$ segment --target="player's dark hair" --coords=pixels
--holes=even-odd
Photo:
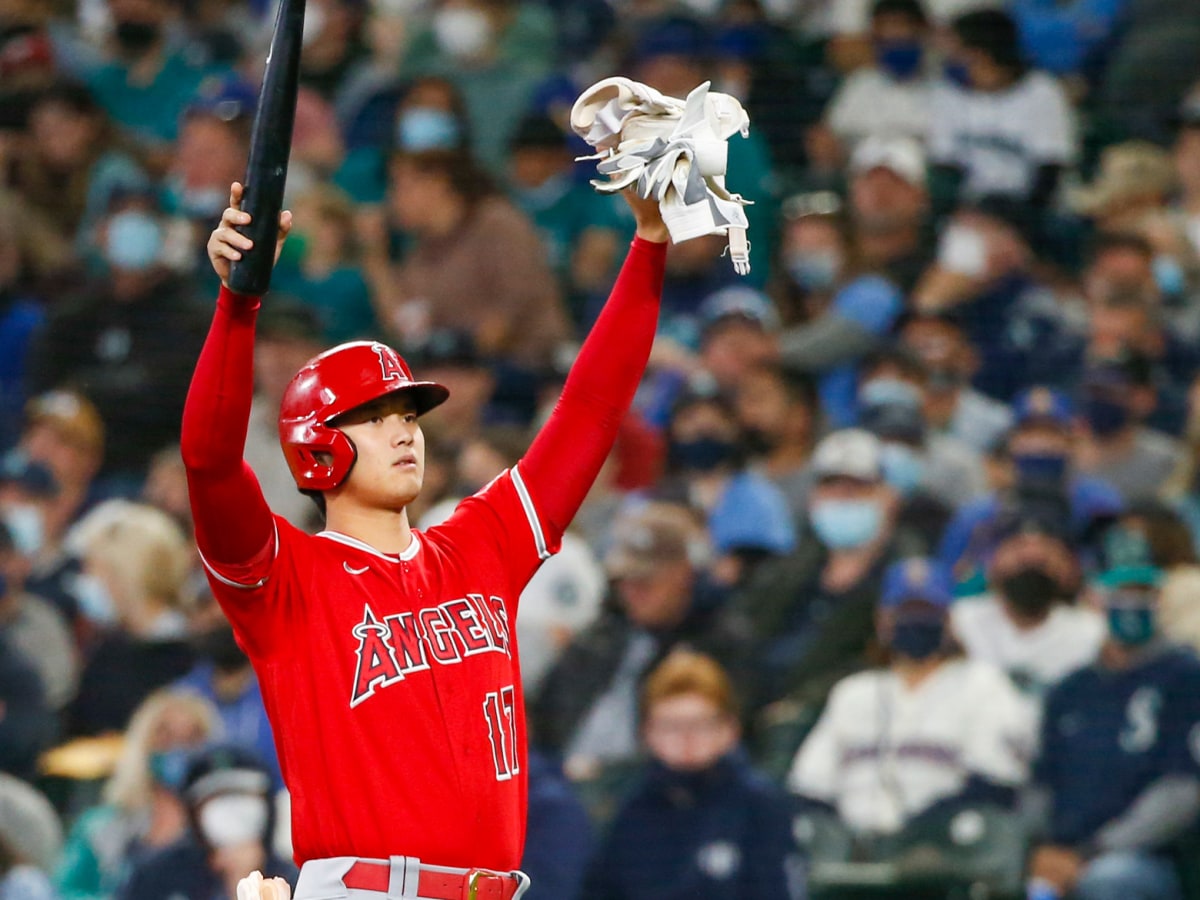
[[[317,508],[322,524],[326,521],[327,510],[326,507],[326,500],[323,492],[306,489],[300,489],[300,493],[309,498]]]

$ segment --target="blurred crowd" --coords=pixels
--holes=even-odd
[[[531,732],[528,868],[534,900],[864,896],[868,888],[923,897],[959,896],[1166,900],[1200,895],[1200,55],[1200,2],[1167,0],[309,0],[286,204],[296,217],[259,320],[255,398],[245,453],[276,513],[318,531],[319,510],[295,489],[278,446],[275,417],[287,379],[312,355],[339,341],[369,336],[396,345],[419,375],[448,385],[451,400],[422,420],[428,443],[424,492],[409,516],[428,528],[518,458],[553,404],[578,345],[608,295],[634,226],[622,201],[593,191],[591,151],[568,127],[573,100],[595,80],[620,73],[680,98],[704,81],[742,101],[751,133],[729,141],[728,186],[748,198],[753,271],[737,276],[717,236],[672,246],[651,365],[610,459],[563,545],[522,595],[517,623]],[[287,798],[254,674],[208,592],[194,545],[178,439],[182,403],[218,286],[203,247],[244,167],[274,6],[271,0],[0,0],[0,898],[226,898],[250,868],[291,878]]]

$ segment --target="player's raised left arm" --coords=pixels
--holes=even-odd
[[[563,532],[582,503],[612,447],[647,364],[658,321],[668,235],[656,201],[646,200],[627,190],[625,197],[635,215],[637,232],[609,298],[580,351],[555,408],[518,467],[538,511],[555,536]]]

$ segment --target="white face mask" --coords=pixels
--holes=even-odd
[[[267,841],[265,832],[269,809],[267,799],[259,795],[229,794],[215,797],[205,802],[198,812],[198,824],[203,837],[210,846],[217,849],[235,846],[254,841]]]
[[[76,576],[71,587],[82,613],[87,619],[95,624],[103,626],[111,625],[117,621],[117,616],[114,601],[105,583],[96,576],[84,573]]]
[[[305,12],[301,38],[302,47],[309,46],[325,29],[327,22],[327,15],[323,7],[319,4],[308,4]]]
[[[447,54],[458,59],[469,59],[477,57],[487,46],[492,36],[491,22],[486,14],[479,10],[462,8],[449,8],[440,10],[435,14],[432,25],[436,40],[440,48]]]
[[[41,550],[44,540],[44,522],[41,510],[32,504],[13,504],[3,513],[3,519],[11,534],[15,548],[24,557],[33,557]]]

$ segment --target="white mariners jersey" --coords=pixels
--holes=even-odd
[[[996,783],[1017,787],[1026,780],[1036,738],[1036,715],[1032,702],[1022,697],[1002,671],[984,663],[958,659],[947,662],[914,689],[908,689],[890,669],[873,670],[849,676],[835,686],[820,721],[798,752],[787,780],[791,791],[834,805],[843,821],[855,830],[880,833],[896,832],[914,815],[938,800],[960,792],[972,774]]]

